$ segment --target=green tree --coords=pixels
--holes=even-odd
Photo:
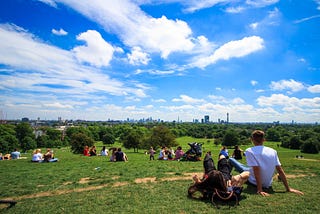
[[[141,146],[143,138],[144,138],[143,133],[142,131],[137,128],[133,128],[135,129],[130,129],[128,133],[127,132],[123,139],[122,143],[125,148],[129,149],[133,148],[135,152],[138,152],[138,150]]]
[[[21,148],[24,152],[25,151],[32,149],[35,149],[37,146],[36,142],[34,138],[29,136],[24,137],[21,141]]]
[[[47,147],[48,141],[49,141],[49,137],[47,135],[43,134],[43,135],[37,137],[36,139],[36,143],[38,148],[42,148]]]
[[[301,152],[314,154],[318,154],[320,150],[320,144],[319,140],[315,137],[307,139],[302,145],[301,148]]]
[[[148,146],[146,149],[152,146],[155,148],[165,146],[169,147],[173,147],[177,146],[177,144],[175,138],[175,137],[171,132],[166,126],[160,125],[161,126],[157,126],[152,129],[151,134],[146,140],[147,143],[143,144],[146,146]]]
[[[79,133],[74,133],[71,137],[70,143],[71,145],[71,151],[76,154],[80,154],[82,153],[85,146],[89,146],[89,147],[93,146],[95,142],[94,141],[92,138],[83,133]]]
[[[5,154],[6,153],[11,153],[15,148],[19,148],[19,144],[17,139],[14,135],[6,134],[1,136],[0,137],[0,148],[1,152]]]
[[[113,129],[109,127],[104,127],[102,128],[101,128],[99,133],[100,139],[101,141],[102,139],[103,144],[105,144],[110,145],[115,143],[116,139]]]
[[[268,141],[279,142],[280,140],[280,134],[278,130],[274,128],[269,128],[266,132],[266,138]]]
[[[15,129],[16,133],[16,136],[21,146],[21,148],[22,150],[26,150],[35,148],[35,146],[37,145],[33,144],[35,137],[33,133],[33,130],[29,123],[22,122],[17,125]],[[29,147],[29,142],[28,144],[25,139],[27,137],[28,137],[27,140],[29,140],[30,140],[30,146]],[[34,140],[32,142],[30,139]],[[31,145],[32,148],[30,148]]]
[[[233,146],[238,145],[239,141],[239,137],[236,131],[232,130],[228,130],[224,136],[222,140],[222,145],[227,146]]]
[[[300,149],[301,145],[302,145],[302,141],[300,140],[299,136],[295,135],[291,137],[290,140],[290,147],[288,148],[293,149]]]

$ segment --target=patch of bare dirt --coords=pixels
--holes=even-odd
[[[124,186],[129,184],[129,182],[116,182],[111,186],[113,187],[117,187]]]
[[[316,159],[311,159],[301,158],[296,159],[298,160],[311,161],[316,162],[320,162],[320,160]]]
[[[81,178],[79,182],[81,184],[85,184],[89,182],[90,178],[91,177],[84,177],[86,178]]]
[[[156,177],[148,177],[144,178],[139,178],[135,179],[135,183],[142,183],[155,182],[156,181]]]
[[[119,176],[113,176],[112,179],[115,180],[119,179],[121,177]]]

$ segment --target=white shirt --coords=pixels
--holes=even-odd
[[[252,167],[254,166],[258,166],[260,167],[261,179],[262,187],[268,188],[272,185],[272,181],[275,169],[276,166],[280,166],[281,164],[278,157],[277,152],[277,151],[271,148],[263,146],[253,146],[255,147],[248,148],[245,152],[246,157],[247,165],[251,167],[250,170],[249,182],[255,184],[256,184],[256,180],[253,171]]]
[[[40,153],[35,153],[37,154],[33,154],[32,161],[41,161],[42,160],[42,156],[44,156]]]

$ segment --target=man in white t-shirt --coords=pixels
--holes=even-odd
[[[255,130],[252,134],[251,139],[255,147],[248,148],[245,152],[247,166],[245,166],[233,158],[229,159],[230,164],[234,166],[237,171],[241,172],[245,171],[249,171],[250,175],[248,181],[250,183],[257,187],[257,193],[263,196],[269,196],[269,194],[262,189],[271,187],[272,183],[272,179],[274,174],[275,168],[279,174],[280,178],[288,192],[292,192],[303,196],[303,192],[294,189],[289,187],[286,176],[281,166],[276,150],[262,145],[265,140],[265,135],[263,131],[259,130]]]

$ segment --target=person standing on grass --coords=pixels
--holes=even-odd
[[[233,158],[229,159],[230,164],[235,167],[236,170],[241,173],[244,171],[249,171],[250,173],[248,183],[253,185],[257,187],[257,194],[264,196],[269,196],[270,194],[265,191],[271,188],[275,168],[279,174],[279,176],[285,187],[286,191],[294,193],[299,195],[303,195],[304,193],[298,190],[291,188],[288,183],[287,178],[279,160],[276,150],[269,147],[264,146],[263,144],[265,140],[265,133],[260,130],[254,130],[251,136],[251,140],[255,146],[249,148],[245,151],[245,155],[247,163],[247,167]]]
[[[149,160],[154,160],[154,157],[155,151],[152,146],[151,148],[150,146],[149,155]]]

